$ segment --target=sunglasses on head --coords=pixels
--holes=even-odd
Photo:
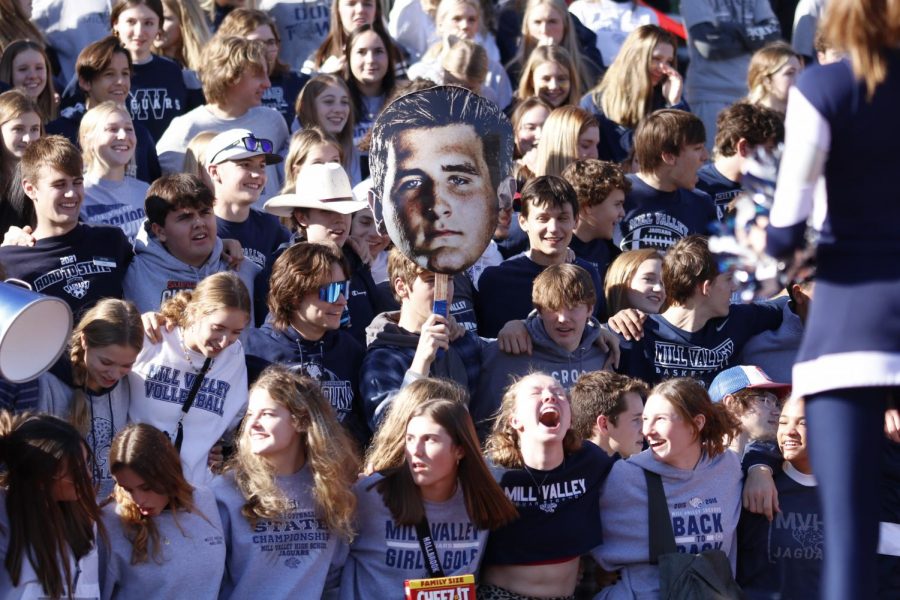
[[[318,295],[320,300],[330,303],[335,303],[342,294],[346,300],[349,296],[349,291],[350,281],[348,280],[333,282],[323,285],[318,288]]]
[[[244,137],[238,142],[233,142],[232,147],[242,143],[245,149],[252,152],[257,151],[261,151],[267,153],[273,152],[274,146],[271,140],[256,137],[251,135],[251,136]]]

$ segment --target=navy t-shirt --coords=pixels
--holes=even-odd
[[[154,54],[149,62],[142,64],[134,64],[128,105],[133,121],[145,126],[150,132],[157,143],[174,117],[181,115],[189,111],[188,90],[184,80],[181,67],[170,59]]]
[[[610,240],[598,239],[588,242],[584,242],[573,234],[572,239],[569,245],[577,257],[588,262],[596,269],[601,281],[605,280],[606,271],[611,263],[621,252]],[[596,292],[602,296],[602,288]]]
[[[783,312],[779,306],[767,303],[752,304],[731,304],[728,317],[710,319],[704,327],[695,332],[689,332],[674,326],[661,315],[650,315],[644,324],[642,339],[637,341],[621,341],[620,372],[641,379],[651,385],[666,379],[678,377],[692,377],[700,380],[707,388],[718,373],[730,367],[750,337],[769,329],[777,328],[781,324]]]
[[[646,248],[653,248],[664,251],[680,239],[692,234],[708,234],[710,224],[716,221],[716,212],[712,198],[704,192],[697,190],[678,189],[672,192],[664,192],[650,186],[634,174],[627,175],[632,184],[632,188],[625,198],[625,218],[619,223],[617,242],[622,251]]]
[[[719,221],[724,221],[725,210],[730,202],[741,192],[741,187],[740,183],[731,181],[720,172],[716,168],[713,163],[709,163],[701,168],[698,173],[699,178],[697,188],[712,197],[716,208],[717,217]]]
[[[567,559],[582,555],[602,542],[599,502],[600,490],[615,460],[594,444],[585,441],[578,452],[567,454],[562,465],[548,471],[524,468],[509,469],[495,465],[490,468],[500,486],[519,512],[519,519],[490,533],[483,564],[487,566],[525,564]]]
[[[304,74],[298,74],[290,70],[287,73],[270,78],[271,87],[265,91],[262,100],[262,105],[276,110],[284,117],[289,130],[295,119],[295,104],[300,92],[311,76]]]
[[[117,227],[78,224],[73,230],[63,235],[37,240],[33,246],[0,246],[0,262],[6,270],[7,276],[24,280],[32,286],[33,291],[62,299],[68,303],[77,323],[83,312],[105,297],[122,298],[125,273],[133,257],[132,247],[122,230]]]
[[[527,255],[522,254],[505,261],[499,265],[486,268],[479,279],[479,287],[476,299],[476,310],[479,334],[484,337],[495,337],[504,324],[511,320],[525,319],[534,307],[531,300],[534,279],[546,268],[531,260]],[[594,267],[586,261],[576,257],[575,264],[587,270],[591,277],[597,292],[597,302],[593,314],[601,322],[606,322],[606,306],[604,298],[602,281]]]

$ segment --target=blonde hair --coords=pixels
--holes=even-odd
[[[250,296],[246,286],[234,272],[220,272],[207,277],[200,282],[193,291],[183,291],[165,302],[160,309],[161,315],[167,320],[183,328],[195,322],[197,318],[205,316],[223,308],[236,309],[245,312],[249,317],[251,305]]]
[[[335,137],[315,125],[298,131],[292,136],[284,167],[285,181],[281,193],[294,193],[297,175],[306,161],[309,154],[316,146],[329,144],[335,147],[338,151],[342,164],[344,163],[344,150],[340,143]]]
[[[115,435],[109,450],[109,460],[110,472],[114,475],[126,467],[139,476],[152,491],[168,498],[167,508],[184,536],[189,536],[178,524],[178,512],[190,512],[199,514],[208,521],[196,508],[193,501],[193,487],[184,479],[180,456],[165,433],[147,423],[131,423]],[[160,540],[160,534],[153,517],[142,515],[139,507],[128,492],[116,484],[111,498],[104,505],[115,499],[118,506],[116,511],[132,545],[131,565],[146,563],[150,558],[157,564],[163,563],[162,551],[164,547]]]
[[[467,6],[474,9],[477,15],[479,32],[484,21],[484,16],[481,4],[478,0],[441,0],[437,6],[434,18],[434,22],[436,30],[441,40],[430,47],[424,54],[423,59],[428,60],[434,60],[439,58],[448,44],[448,38],[459,39],[455,32],[447,32],[443,31],[441,26],[451,9],[460,6]]]
[[[628,303],[627,294],[632,280],[640,265],[647,260],[658,260],[662,262],[663,256],[658,250],[650,248],[622,252],[608,267],[604,282],[604,293],[606,298],[608,313],[613,315],[626,308],[634,308]]]
[[[265,43],[260,40],[248,40],[235,36],[224,36],[214,35],[203,52],[198,72],[207,102],[213,104],[220,104],[227,100],[228,92],[241,78],[245,70],[254,68],[268,74]]]
[[[558,46],[538,46],[532,52],[522,72],[517,93],[518,98],[525,98],[537,95],[533,80],[535,69],[547,63],[554,63],[566,69],[569,75],[569,93],[562,105],[577,104],[582,94],[582,79],[572,59],[572,55],[564,47]]]
[[[25,114],[32,113],[39,117],[41,133],[43,137],[45,120],[39,107],[33,99],[20,90],[12,89],[0,94],[0,126]],[[0,188],[1,194],[12,184],[13,172],[17,163],[13,164],[4,164],[2,153],[0,151],[0,175],[10,183],[4,183]],[[2,143],[2,135],[0,135],[0,143]]]
[[[353,133],[355,121],[355,112],[350,91],[343,78],[333,75],[320,73],[308,81],[299,94],[296,103],[295,110],[299,124],[305,129],[321,125],[315,104],[316,99],[330,86],[340,87],[347,95],[349,112],[346,124],[340,133],[335,136],[342,149],[342,164],[348,173],[352,172],[351,165],[353,158]]]
[[[754,52],[749,65],[747,78],[748,94],[747,100],[752,104],[760,104],[771,92],[771,81],[773,76],[789,62],[791,58],[795,58],[802,64],[801,56],[788,44],[782,41],[775,41]]]
[[[267,13],[261,10],[242,7],[233,9],[224,19],[217,30],[217,35],[245,37],[253,33],[262,26],[269,26],[275,41],[280,49],[281,41],[275,20]],[[272,64],[268,66],[268,74],[273,75],[282,75],[290,71],[290,67],[282,62],[277,56]]]
[[[110,298],[104,298],[87,311],[74,329],[70,339],[69,355],[72,371],[72,381],[75,388],[69,422],[85,436],[90,431],[91,425],[88,403],[84,390],[87,384],[86,352],[88,348],[100,348],[114,345],[127,346],[139,353],[143,346],[144,332],[140,313],[131,302]]]
[[[518,378],[505,390],[501,400],[500,408],[496,416],[491,433],[486,442],[485,454],[496,464],[508,468],[521,468],[525,465],[524,460],[519,444],[519,436],[510,421],[515,411],[518,394],[520,386],[531,377],[539,375],[553,377],[537,370],[522,377]],[[575,429],[570,428],[566,433],[562,441],[563,449],[566,453],[576,452],[581,449],[582,439]]]
[[[877,86],[887,78],[888,60],[887,53],[900,44],[900,3],[888,0],[829,0],[821,27],[830,45],[847,51],[855,76],[865,82],[869,99],[873,95]]]
[[[469,399],[466,389],[451,380],[436,378],[421,378],[404,387],[400,391],[391,401],[389,410],[382,420],[366,453],[365,470],[367,474],[394,468],[404,463],[406,426],[416,409],[430,399],[441,398],[455,401],[467,407]]]
[[[571,163],[578,159],[578,138],[592,127],[600,128],[597,120],[588,112],[577,106],[568,105],[553,109],[545,122],[542,129],[540,142],[537,147],[537,154],[535,164],[535,176],[552,175],[561,176],[566,167]]]
[[[317,516],[325,522],[329,530],[349,543],[355,535],[353,522],[357,498],[350,487],[357,478],[359,463],[354,451],[355,443],[338,421],[318,382],[291,372],[283,366],[273,365],[264,370],[250,391],[265,390],[273,401],[286,408],[299,432],[304,449],[305,458],[313,479],[312,494]],[[240,512],[253,526],[258,519],[282,520],[292,507],[290,500],[279,487],[274,469],[267,459],[253,453],[250,448],[248,423],[246,420],[237,443],[237,452],[226,468],[234,473],[236,486],[246,501]]]
[[[656,25],[647,24],[639,27],[630,33],[603,78],[591,93],[594,104],[602,109],[605,116],[616,123],[628,128],[634,128],[647,115],[653,111],[654,89],[650,76],[653,51],[661,44],[669,44],[674,52],[677,48],[677,42],[673,35]]]
[[[89,172],[97,165],[100,160],[96,150],[96,139],[103,131],[107,121],[112,115],[117,113],[125,117],[133,125],[131,116],[125,107],[111,100],[107,100],[89,109],[84,115],[79,126],[78,142],[82,150],[85,171]],[[125,172],[133,175],[135,171],[135,153],[133,151]]]
[[[174,14],[180,23],[179,29],[181,36],[181,47],[176,51],[162,54],[182,64],[187,68],[196,71],[200,68],[203,48],[208,44],[212,36],[206,17],[196,1],[191,0],[161,0],[164,7]]]
[[[579,43],[568,8],[564,0],[528,0],[525,6],[523,14],[521,35],[518,52],[513,62],[518,61],[519,64],[524,65],[528,62],[536,49],[540,47],[537,40],[528,32],[528,24],[531,11],[541,5],[550,5],[559,15],[564,24],[563,37],[559,45],[566,50],[570,57],[575,71],[579,75],[578,79],[584,85],[589,85],[591,77],[590,71],[582,58]]]
[[[446,46],[441,56],[441,67],[445,74],[445,84],[452,84],[457,83],[464,87],[474,87],[473,91],[479,94],[488,72],[488,55],[483,47],[470,40],[451,36],[446,42]],[[447,74],[452,80],[447,81]]]
[[[189,142],[185,152],[182,172],[194,175],[205,181],[209,177],[205,167],[205,154],[208,143],[219,133],[217,132],[208,130],[197,133]]]

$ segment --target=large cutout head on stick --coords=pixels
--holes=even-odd
[[[513,134],[510,122],[495,104],[460,87],[440,86],[402,96],[384,109],[373,127],[369,157],[373,186],[369,196],[369,203],[381,231],[386,233],[403,253],[423,268],[436,273],[455,274],[472,265],[487,248],[497,224],[499,206],[511,204],[515,184],[511,175],[513,163]]]

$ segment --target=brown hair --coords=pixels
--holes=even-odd
[[[180,42],[178,47],[164,51],[157,47],[154,51],[174,60],[184,67],[195,71],[200,67],[203,48],[209,41],[212,36],[205,13],[194,0],[162,0],[163,7],[173,13],[179,22]]]
[[[96,545],[98,535],[105,540],[105,533],[88,468],[90,451],[80,433],[65,421],[49,415],[13,414],[0,410],[0,463],[5,467],[0,474],[0,485],[4,488],[8,529],[5,533],[9,542],[4,565],[13,586],[20,585],[24,562],[31,564],[44,595],[59,599],[71,590],[76,576],[72,563],[88,554]],[[52,489],[56,480],[68,476],[77,493],[77,501],[60,503],[53,498]]]
[[[703,123],[697,116],[685,111],[674,109],[661,109],[652,113],[637,125],[634,136],[634,150],[641,172],[654,173],[663,163],[663,153],[679,155],[685,146],[705,143],[706,135]]]
[[[212,208],[214,201],[213,193],[205,183],[196,175],[185,173],[172,173],[156,179],[150,186],[146,194],[144,206],[148,222],[164,228],[168,213],[185,208],[190,208],[199,210]]]
[[[280,49],[281,41],[275,21],[268,13],[257,9],[238,7],[233,10],[224,18],[216,32],[216,36],[236,36],[245,38],[262,26],[269,26],[273,34],[275,41]],[[268,66],[270,75],[278,76],[290,72],[289,66],[276,57],[274,64]]]
[[[268,307],[276,329],[285,330],[289,328],[295,312],[304,296],[317,290],[318,287],[330,281],[332,269],[335,264],[340,265],[346,279],[350,277],[350,267],[340,249],[332,243],[316,243],[302,242],[291,245],[275,262],[272,269],[268,299]]]
[[[529,14],[535,8],[542,5],[551,5],[559,15],[563,23],[563,37],[559,47],[565,50],[568,54],[581,85],[590,87],[594,84],[589,80],[594,75],[586,63],[588,62],[581,54],[581,48],[578,33],[575,27],[573,18],[568,11],[567,2],[563,0],[528,0],[524,2],[520,0],[515,5],[523,5],[517,12],[523,15],[521,20],[522,26],[518,52],[514,59],[520,65],[525,65],[533,54],[540,48],[547,47],[538,45],[538,40],[529,33]],[[576,97],[576,102],[580,98],[580,94]],[[520,98],[525,97],[519,94]]]
[[[16,57],[23,52],[30,50],[37,52],[42,56],[44,62],[46,83],[44,88],[36,100],[40,109],[40,113],[44,120],[48,122],[55,119],[58,115],[58,105],[51,66],[44,47],[41,43],[28,39],[19,39],[4,47],[0,59],[0,81],[12,84],[13,72],[13,63]]]
[[[44,120],[41,110],[33,99],[23,92],[17,89],[12,89],[0,94],[0,126],[25,114],[32,113],[39,117],[41,134],[44,135]],[[12,179],[16,164],[5,164],[0,151],[0,177]],[[5,181],[3,186],[8,190],[9,186]],[[2,143],[2,135],[0,135],[0,143]],[[5,190],[0,189],[0,194]]]
[[[167,435],[150,424],[133,422],[117,433],[109,449],[109,469],[113,476],[124,468],[128,468],[141,478],[152,491],[168,498],[168,506],[177,525],[177,512],[198,512],[193,501],[193,487],[184,479],[180,457]],[[161,543],[159,531],[153,518],[141,514],[140,509],[129,493],[117,484],[109,501],[114,498],[118,506],[116,512],[122,522],[127,538],[132,544],[131,565],[146,563],[150,558],[159,565],[163,563],[162,551],[165,545]]]
[[[265,390],[273,401],[286,408],[298,429],[306,462],[312,476],[311,492],[317,517],[323,520],[329,530],[349,543],[355,535],[353,521],[357,501],[351,486],[358,476],[359,464],[353,440],[336,418],[333,408],[323,394],[320,383],[308,377],[301,376],[280,365],[273,365],[265,369],[250,391]],[[291,508],[291,503],[279,486],[274,469],[267,459],[252,453],[249,443],[249,421],[245,420],[237,444],[237,451],[226,467],[234,473],[235,484],[245,501],[240,513],[254,526],[259,519],[283,520]]]
[[[116,36],[110,35],[86,46],[79,54],[76,61],[75,70],[79,81],[92,82],[102,74],[110,65],[115,54],[123,54],[126,58],[129,70],[133,74],[133,63],[130,54],[121,44]]]
[[[315,103],[316,99],[330,86],[340,87],[348,96],[349,113],[347,121],[341,132],[336,136],[342,149],[343,165],[349,174],[353,156],[353,133],[355,122],[355,112],[349,88],[343,78],[333,75],[320,73],[308,81],[304,86],[297,98],[295,110],[299,124],[305,129],[321,125]]]
[[[618,417],[626,410],[625,395],[629,393],[637,393],[644,401],[648,394],[648,387],[644,382],[638,379],[608,371],[595,371],[581,375],[575,385],[571,389],[572,428],[581,436],[586,439],[592,436],[597,417],[601,415],[606,416],[613,425],[617,424]]]
[[[429,377],[413,380],[409,385],[404,386],[390,402],[386,415],[381,415],[381,422],[366,453],[366,464],[365,469],[367,474],[392,468],[402,463],[405,450],[404,440],[407,424],[416,409],[430,399],[439,398],[455,401],[468,407],[469,399],[468,391],[461,385],[451,380]]]
[[[161,30],[164,17],[163,7],[161,0],[116,0],[113,4],[110,14],[110,27],[115,34],[115,27],[119,17],[125,10],[139,6],[146,6],[158,16],[158,26]]]
[[[219,272],[207,277],[200,282],[193,291],[183,291],[166,301],[162,306],[160,310],[161,315],[168,321],[172,322],[183,328],[192,323],[198,318],[223,308],[237,309],[246,313],[249,318],[251,306],[250,295],[245,285],[234,272]]]
[[[696,379],[685,377],[666,380],[659,383],[650,390],[650,395],[659,395],[667,400],[693,431],[703,451],[710,459],[726,451],[731,440],[738,435],[741,429],[740,421],[736,417],[732,416],[723,404],[712,402],[703,384]],[[706,418],[702,429],[698,428],[693,418],[698,415],[702,415]]]
[[[624,252],[614,259],[607,270],[604,282],[604,293],[609,314],[613,315],[626,308],[634,308],[628,303],[627,293],[630,288],[631,282],[640,265],[647,260],[654,259],[663,260],[663,256],[657,249],[646,248]]]
[[[517,93],[518,98],[524,98],[537,95],[534,85],[533,78],[535,70],[540,66],[546,63],[555,63],[568,70],[570,87],[568,96],[561,105],[577,104],[582,94],[582,81],[571,55],[566,49],[560,46],[550,45],[536,47],[531,53],[523,68]]]
[[[31,16],[24,11],[21,0],[0,0],[0,50],[17,39],[27,38],[46,43],[44,36],[31,20]]]
[[[784,140],[784,125],[783,118],[776,112],[766,107],[742,101],[733,104],[719,112],[716,123],[717,127],[715,142],[715,151],[717,155],[725,157],[733,156],[737,152],[739,139],[745,139],[750,146],[758,146],[772,142],[779,143]]]
[[[395,246],[389,251],[387,268],[390,287],[394,297],[398,302],[401,300],[396,291],[396,280],[400,279],[407,287],[411,287],[416,279],[420,275],[428,272],[406,256]]]
[[[546,175],[530,179],[520,193],[521,208],[520,213],[524,219],[528,217],[530,206],[561,209],[567,205],[572,206],[573,216],[577,218],[579,211],[578,199],[575,191],[569,183],[561,177],[550,175]]]
[[[241,37],[214,35],[204,50],[198,72],[207,102],[214,104],[224,103],[228,96],[228,91],[239,82],[245,71],[249,69],[256,69],[263,73],[268,73],[266,59],[265,43],[260,40],[248,40]]]
[[[500,408],[495,418],[491,432],[486,442],[485,454],[496,464],[508,468],[522,468],[525,463],[519,444],[518,432],[514,429],[510,421],[515,409],[520,386],[531,377],[539,375],[553,377],[537,370],[522,377],[518,378],[505,390],[501,400]],[[566,433],[562,442],[564,452],[568,454],[580,451],[582,444],[582,438],[574,428],[570,428]]]
[[[596,304],[597,298],[596,290],[590,275],[585,269],[577,265],[565,263],[547,267],[535,278],[532,287],[532,304],[540,311],[548,310],[553,311],[585,304],[592,311]]]
[[[29,181],[34,185],[39,180],[42,170],[46,167],[51,167],[58,170],[71,177],[81,177],[83,172],[83,163],[81,152],[66,138],[60,135],[47,135],[29,144],[24,151],[20,164],[22,179]]]
[[[515,519],[519,514],[499,486],[484,462],[474,425],[466,407],[457,401],[433,397],[413,410],[408,421],[419,416],[430,418],[447,432],[455,445],[463,450],[463,457],[459,460],[457,475],[464,496],[468,516],[478,529],[495,529]],[[417,525],[426,514],[420,491],[413,480],[408,462],[404,462],[387,471],[375,487],[380,494],[385,505],[390,511],[395,522],[402,525]]]
[[[522,158],[522,154],[518,145],[517,139],[519,126],[526,113],[532,109],[539,106],[545,108],[549,113],[553,111],[553,107],[544,100],[536,96],[530,96],[518,102],[515,106],[510,118],[513,128],[514,139],[516,137],[515,152],[515,158]]]
[[[664,258],[663,267],[663,282],[667,296],[672,302],[683,305],[693,296],[699,284],[714,279],[720,273],[716,259],[710,251],[708,245],[708,240],[705,236],[691,235],[683,238],[670,247]]]
[[[631,182],[627,179],[621,166],[615,163],[602,161],[594,159],[581,159],[571,163],[562,171],[562,177],[571,184],[576,193],[579,205],[582,209],[602,204],[614,190],[620,190],[627,195],[631,190]]]

